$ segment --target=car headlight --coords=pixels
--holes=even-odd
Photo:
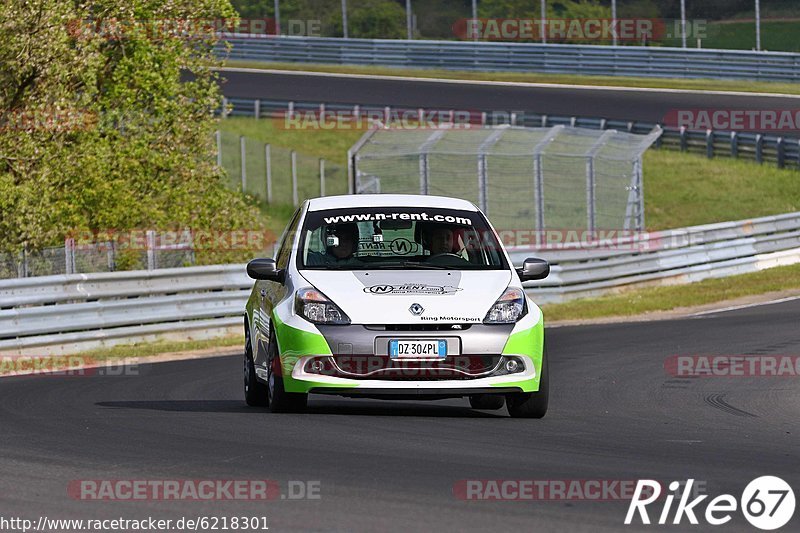
[[[313,323],[324,324],[334,324],[343,325],[350,324],[350,319],[340,308],[319,291],[313,288],[305,288],[297,291],[295,302],[296,313]]]
[[[516,323],[519,319],[523,317],[526,311],[525,298],[523,290],[518,288],[507,288],[501,297],[492,306],[484,319],[484,324],[505,324]]]

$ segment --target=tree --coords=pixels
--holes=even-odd
[[[134,0],[124,3],[108,0],[79,3],[67,0],[9,0],[0,7],[0,121],[0,250],[13,251],[56,245],[72,232],[127,230],[138,228],[237,228],[258,225],[258,212],[237,194],[225,189],[214,160],[213,132],[216,121],[212,113],[221,101],[215,72],[213,21],[233,19],[235,13],[227,0]]]

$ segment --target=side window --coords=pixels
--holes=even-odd
[[[286,230],[283,235],[276,258],[276,265],[278,269],[283,269],[287,267],[291,254],[291,250],[300,217],[301,208],[298,208]]]

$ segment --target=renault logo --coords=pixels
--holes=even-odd
[[[415,303],[410,306],[409,310],[413,315],[417,316],[421,315],[424,311],[424,309],[420,304],[416,303]]]

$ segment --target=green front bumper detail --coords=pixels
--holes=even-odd
[[[544,344],[544,324],[542,317],[534,327],[512,334],[509,338],[502,352],[503,355],[515,355],[529,358],[533,363],[536,373],[535,378],[522,381],[492,384],[495,387],[519,387],[525,392],[537,392],[539,388],[542,364]]]
[[[333,384],[293,379],[292,371],[299,359],[305,356],[319,356],[332,355],[329,345],[321,334],[305,331],[285,324],[273,313],[273,323],[278,344],[278,349],[281,365],[284,387],[287,392],[307,393],[311,389],[316,387],[337,388],[353,388],[359,386],[356,384]]]

